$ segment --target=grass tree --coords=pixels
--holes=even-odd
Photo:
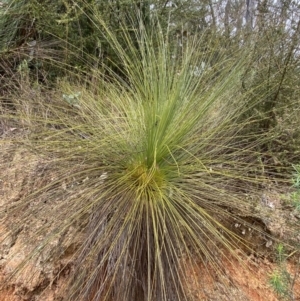
[[[97,83],[62,83],[50,97],[38,90],[22,91],[22,97],[16,97],[12,118],[21,123],[26,130],[26,137],[8,141],[19,147],[20,143],[38,155],[42,161],[47,163],[52,176],[35,191],[23,195],[19,201],[6,206],[1,212],[3,225],[9,222],[12,215],[17,216],[16,225],[31,223],[31,217],[44,208],[47,199],[49,213],[46,222],[32,234],[44,239],[36,239],[30,255],[13,274],[18,272],[31,260],[36,258],[57,239],[71,229],[71,240],[80,237],[80,243],[71,260],[75,264],[64,300],[98,300],[147,301],[188,300],[188,287],[187,266],[197,266],[200,261],[204,270],[214,270],[222,274],[221,259],[225,257],[237,256],[235,250],[250,248],[245,239],[233,231],[230,225],[244,216],[264,215],[264,211],[259,211],[259,204],[247,196],[258,193],[264,179],[258,160],[257,146],[264,142],[261,137],[245,136],[242,131],[248,120],[241,123],[240,118],[244,113],[245,103],[252,92],[241,94],[241,75],[247,59],[247,51],[242,51],[233,59],[220,57],[216,61],[215,52],[197,54],[202,45],[201,38],[196,37],[188,38],[180,46],[171,42],[156,22],[150,31],[145,29],[142,24],[132,32],[122,31],[123,39],[128,42],[125,47],[99,17],[92,21],[105,31],[107,39],[122,63],[122,77],[110,69],[105,71],[105,79],[99,73]],[[213,58],[214,66],[208,65]]]

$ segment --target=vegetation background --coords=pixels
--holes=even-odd
[[[299,222],[297,218],[286,221],[286,237],[277,237],[268,227],[274,208],[263,197],[264,190],[274,187],[285,191],[294,184],[300,160],[300,105],[299,94],[300,72],[300,1],[283,0],[157,1],[106,0],[67,1],[2,0],[0,4],[0,122],[2,134],[1,147],[7,154],[23,149],[30,163],[39,161],[40,179],[31,178],[14,202],[1,203],[1,226],[13,229],[2,236],[2,244],[12,235],[30,228],[28,243],[30,249],[19,265],[8,275],[3,287],[24,271],[30,262],[36,262],[47,253],[48,261],[70,251],[70,241],[75,242],[71,256],[56,273],[53,282],[57,281],[68,265],[71,275],[64,290],[64,300],[189,300],[187,267],[202,263],[203,270],[226,278],[221,259],[232,256],[240,260],[250,252],[256,252],[257,245],[284,243],[290,255],[299,253]],[[287,207],[299,210],[297,190],[286,196],[283,202]],[[232,224],[245,225],[256,233],[247,238],[231,228]],[[293,298],[291,283],[285,283],[284,298]],[[3,155],[2,167],[8,169],[12,163]],[[42,215],[46,222],[35,226]],[[262,242],[253,239],[263,236]],[[235,255],[238,248],[243,255]],[[43,288],[49,287],[49,280]]]

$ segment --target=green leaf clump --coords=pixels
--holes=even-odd
[[[221,262],[221,258],[230,257],[237,258],[236,249],[250,250],[251,246],[242,235],[237,234],[231,225],[236,221],[242,221],[244,216],[263,216],[265,211],[258,211],[259,203],[246,196],[258,194],[265,181],[265,176],[258,161],[260,144],[265,143],[265,136],[244,135],[243,129],[254,119],[240,118],[251,105],[255,105],[260,99],[255,99],[255,103],[249,104],[251,92],[240,92],[241,78],[251,49],[239,51],[233,59],[216,55],[209,47],[207,52],[197,56],[202,40],[195,36],[186,39],[183,44],[172,43],[157,21],[151,28],[145,28],[142,21],[132,33],[122,29],[123,44],[99,16],[99,28],[105,31],[107,40],[122,63],[122,76],[107,65],[105,72],[99,71],[96,82],[73,82],[61,81],[50,97],[37,88],[23,93],[21,98],[15,97],[13,120],[21,120],[26,136],[8,141],[17,147],[22,146],[36,154],[54,176],[36,190],[23,195],[19,201],[6,206],[1,212],[3,224],[7,223],[12,213],[18,216],[16,224],[31,223],[31,217],[45,206],[41,199],[50,203],[48,221],[35,232],[44,238],[34,244],[28,261],[37,257],[57,239],[73,228],[71,240],[80,241],[70,261],[74,263],[64,300],[98,300],[147,301],[188,300],[188,268],[202,263],[204,272],[214,270],[219,275],[225,275]],[[125,49],[123,41],[127,41]]]

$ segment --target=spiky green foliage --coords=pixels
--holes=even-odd
[[[240,61],[219,58],[211,68],[200,63],[211,61],[212,51],[199,58],[196,53],[202,40],[186,40],[181,49],[175,44],[170,42],[157,23],[151,31],[145,29],[142,22],[134,32],[122,31],[127,47],[119,43],[117,37],[100,17],[92,22],[105,30],[108,41],[122,62],[122,70],[126,75],[126,81],[109,69],[110,81],[101,80],[101,73],[97,85],[61,84],[60,90],[48,97],[39,90],[24,92],[14,105],[15,112],[11,118],[23,123],[24,137],[8,141],[17,147],[21,145],[38,156],[48,169],[49,179],[34,191],[23,195],[18,202],[7,205],[1,212],[3,225],[7,224],[13,214],[16,218],[15,225],[17,229],[25,223],[29,228],[36,223],[34,216],[43,210],[50,210],[46,220],[32,235],[33,250],[19,268],[36,258],[55,241],[68,234],[70,240],[81,241],[72,258],[75,265],[64,300],[140,300],[181,300],[188,300],[186,271],[188,263],[195,264],[200,260],[207,270],[213,268],[221,274],[221,258],[230,254],[236,257],[234,250],[238,248],[250,248],[246,241],[232,230],[231,224],[245,216],[264,216],[264,210],[257,211],[260,205],[246,196],[259,194],[259,187],[264,181],[258,162],[257,146],[262,143],[259,136],[254,140],[240,134],[247,121],[241,124],[239,117],[243,114],[249,94],[240,92],[240,79],[247,56],[246,52],[239,53]]]

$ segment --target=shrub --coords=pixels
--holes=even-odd
[[[300,264],[299,259],[294,275],[289,272],[287,268],[287,261],[288,255],[287,257],[286,251],[283,244],[279,243],[277,247],[277,259],[278,267],[270,276],[270,284],[280,299],[281,300],[291,300],[289,301],[295,300],[294,289],[295,283],[299,276],[299,272]]]
[[[21,196],[19,201],[6,205],[1,212],[3,226],[14,215],[16,229],[25,224],[30,228],[36,220],[31,218],[43,210],[50,210],[47,218],[30,239],[34,244],[30,256],[20,265],[19,271],[31,260],[36,260],[56,240],[60,241],[68,232],[72,241],[81,241],[74,255],[75,265],[69,284],[65,300],[187,300],[186,283],[188,281],[186,271],[188,263],[196,264],[200,260],[207,269],[211,267],[224,274],[219,259],[230,254],[236,258],[236,248],[251,249],[245,239],[234,232],[230,226],[233,221],[243,221],[243,216],[263,216],[266,212],[261,210],[258,202],[246,196],[257,195],[265,180],[258,159],[257,147],[265,142],[263,136],[256,136],[255,140],[241,132],[249,120],[239,121],[247,108],[245,104],[251,97],[251,93],[240,93],[240,79],[249,54],[243,51],[232,60],[219,58],[212,69],[200,63],[210,60],[211,52],[201,57],[195,55],[202,42],[195,37],[186,40],[180,51],[178,46],[170,42],[157,23],[150,31],[140,22],[133,35],[125,29],[120,33],[126,43],[126,49],[103,20],[96,16],[100,28],[105,31],[107,40],[122,63],[122,71],[126,76],[126,81],[107,65],[104,74],[98,74],[98,80],[85,86],[81,83],[68,83],[61,81],[59,90],[48,96],[38,88],[22,91],[22,97],[16,96],[13,118],[23,124],[26,135],[22,138],[8,140],[18,149],[21,145],[35,153],[46,164],[50,179],[34,191]],[[68,249],[61,242],[57,248]],[[200,72],[195,72],[195,67],[203,67]],[[110,81],[104,77],[110,73]]]

